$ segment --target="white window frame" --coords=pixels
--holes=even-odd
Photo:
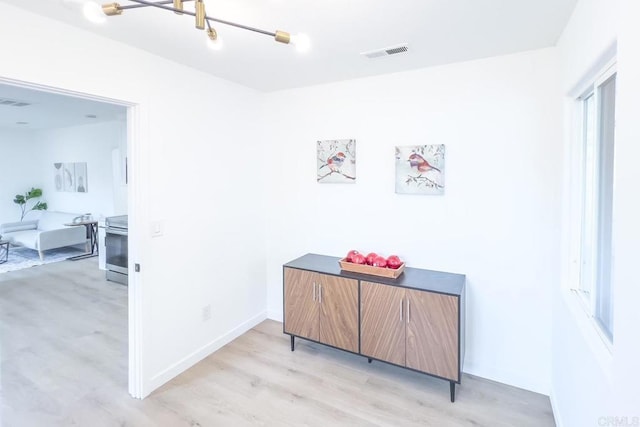
[[[583,243],[585,220],[585,200],[584,183],[586,179],[586,141],[587,134],[590,130],[593,138],[600,138],[601,121],[600,108],[600,86],[617,73],[615,58],[605,66],[588,85],[583,86],[575,100],[575,145],[572,151],[575,156],[572,178],[570,183],[572,195],[572,231],[571,248],[570,287],[598,335],[607,348],[611,352],[613,344],[612,339],[596,317],[597,294],[596,283],[596,246],[591,251],[592,261],[590,265],[592,277],[585,280]],[[593,105],[596,109],[594,113],[593,129],[587,129],[585,100],[593,96]],[[599,183],[596,176],[593,186],[598,187]],[[593,204],[596,209],[601,204],[597,200]],[[592,212],[593,218],[597,223],[597,215]],[[611,263],[613,263],[613,244],[612,246]],[[599,156],[599,150],[595,151],[594,156]],[[613,298],[613,286],[609,297]],[[598,164],[600,159],[596,158],[594,164]],[[601,141],[596,141],[598,147]],[[597,234],[597,229],[591,229]]]

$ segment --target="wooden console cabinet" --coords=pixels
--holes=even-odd
[[[450,384],[451,401],[455,401],[455,384],[460,384],[464,357],[464,297],[465,275],[409,268],[397,279],[392,279],[341,271],[338,262],[339,258],[313,254],[308,254],[283,265],[284,289],[284,333],[291,335],[291,351],[295,350],[295,336],[366,356],[370,364],[375,359],[447,380]]]

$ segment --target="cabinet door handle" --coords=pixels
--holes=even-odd
[[[400,322],[404,321],[403,320],[403,305],[404,299],[401,299],[400,304]]]
[[[322,288],[321,284],[318,285],[319,291],[319,303],[322,304]]]
[[[410,321],[410,301],[407,297],[407,325]]]
[[[316,286],[317,286],[315,282],[313,282],[313,298],[312,296],[314,303],[316,300]]]

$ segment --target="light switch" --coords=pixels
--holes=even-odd
[[[158,237],[163,236],[164,232],[164,226],[163,221],[159,220],[156,220],[151,222],[151,237]]]

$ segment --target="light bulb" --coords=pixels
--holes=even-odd
[[[102,8],[99,4],[92,1],[88,1],[83,4],[83,13],[86,19],[93,23],[97,24],[101,24],[106,22],[107,18],[103,12]]]
[[[311,47],[311,43],[310,39],[307,34],[302,33],[291,36],[290,43],[295,46],[297,51],[303,53],[309,51]]]
[[[218,34],[215,40],[214,40],[210,38],[207,38],[207,45],[211,50],[218,51],[222,49],[224,44],[222,39]]]

